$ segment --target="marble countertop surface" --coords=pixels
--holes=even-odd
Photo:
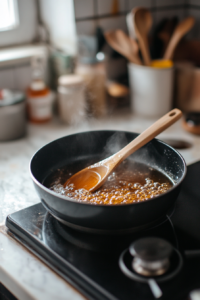
[[[51,141],[60,137],[78,132],[93,130],[109,129],[114,130],[123,130],[136,132],[140,133],[154,122],[154,119],[141,118],[125,111],[123,114],[118,114],[97,120],[91,119],[82,124],[77,124],[73,126],[62,124],[56,119],[47,124],[41,125],[37,125],[29,124],[26,137],[18,140],[6,142],[0,142],[0,280],[15,296],[21,300],[26,299],[39,299],[43,300],[48,299],[68,299],[72,300],[86,299],[65,281],[17,242],[7,235],[6,228],[4,224],[7,215],[37,203],[40,201],[33,186],[29,171],[29,163],[32,156],[38,149]],[[164,139],[184,140],[192,144],[191,148],[179,151],[185,159],[188,165],[200,159],[200,137],[192,135],[184,131],[181,127],[181,120],[176,123],[158,137]]]

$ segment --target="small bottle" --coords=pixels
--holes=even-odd
[[[28,117],[31,122],[36,123],[44,123],[48,121],[52,118],[52,101],[53,99],[52,94],[50,90],[46,85],[43,79],[42,78],[43,63],[40,57],[34,57],[32,60],[32,81],[27,91],[27,105]]]

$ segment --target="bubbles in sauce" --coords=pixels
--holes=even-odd
[[[52,173],[46,180],[44,184],[52,190],[57,193],[64,196],[75,199],[78,201],[89,202],[95,204],[105,204],[109,205],[122,204],[129,204],[148,200],[168,191],[173,186],[173,182],[166,176],[162,173],[146,165],[129,160],[125,160],[122,164],[118,166],[112,174],[108,178],[104,185],[94,192],[90,192],[85,189],[75,189],[75,185],[70,184],[64,188],[64,184],[68,178],[69,178],[78,171],[73,172],[70,167],[65,167]]]

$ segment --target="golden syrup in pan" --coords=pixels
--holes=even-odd
[[[125,160],[122,164],[121,163],[108,178],[104,185],[94,192],[90,192],[86,189],[76,189],[72,183],[65,187],[64,186],[65,181],[78,171],[65,167],[59,170],[58,170],[49,176],[44,184],[56,193],[75,199],[78,201],[90,202],[94,204],[106,204],[110,205],[115,204],[127,204],[145,201],[166,192],[168,190],[173,186],[173,182],[166,176],[162,173],[144,164],[134,162],[130,160]]]

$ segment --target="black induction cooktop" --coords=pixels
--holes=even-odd
[[[189,294],[192,290],[200,288],[200,161],[189,166],[187,174],[182,185],[182,189],[175,206],[171,208],[167,215],[157,224],[145,231],[124,235],[99,235],[83,233],[67,227],[56,220],[47,212],[41,203],[32,206],[12,214],[7,217],[6,224],[9,229],[8,233],[27,248],[48,265],[62,277],[70,283],[89,299],[121,300],[144,299],[153,299],[157,296],[152,291],[151,287],[151,282],[143,280],[144,276],[140,275],[135,276],[127,276],[130,272],[134,275],[132,268],[132,257],[129,250],[130,245],[142,238],[150,237],[159,238],[168,242],[172,246],[173,252],[170,258],[170,265],[165,274],[151,277],[152,281],[157,282],[159,288],[162,293],[158,296],[160,299],[183,300],[189,299]],[[122,259],[126,268],[128,273],[124,272],[122,265]]]

